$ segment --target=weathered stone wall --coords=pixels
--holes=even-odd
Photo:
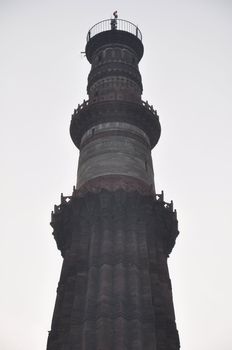
[[[129,47],[124,45],[114,44],[114,45],[102,47],[94,53],[93,57],[91,70],[88,79],[88,84],[87,91],[89,95],[89,100],[92,102],[107,100],[120,100],[137,101],[141,100],[142,86],[141,76],[138,67],[138,59],[135,53]]]
[[[144,196],[136,192],[127,192],[122,190],[112,191],[103,190],[97,194],[89,193],[82,197],[72,197],[68,204],[64,201],[57,213],[53,215],[52,225],[54,229],[54,235],[63,254],[64,261],[57,293],[57,298],[51,330],[48,342],[48,350],[107,350],[111,349],[122,350],[179,350],[179,343],[172,301],[171,283],[168,275],[167,258],[170,251],[170,239],[173,247],[178,231],[175,213],[170,208],[166,208],[163,202],[155,200],[154,196]]]
[[[77,181],[77,188],[81,188],[85,183],[100,176],[111,175],[123,175],[135,178],[143,182],[150,187],[154,188],[154,178],[151,155],[150,144],[149,139],[143,131],[132,125],[120,122],[110,122],[96,125],[85,133],[82,138],[80,152]]]

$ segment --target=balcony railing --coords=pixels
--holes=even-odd
[[[53,228],[53,235],[56,241],[58,249],[60,250],[63,257],[67,248],[68,248],[71,240],[72,234],[72,227],[71,223],[70,218],[73,214],[73,208],[72,204],[78,196],[78,191],[74,186],[72,196],[64,196],[61,193],[61,204],[57,206],[57,205],[54,206],[54,210],[51,214],[51,223],[50,223]],[[162,190],[161,194],[155,194],[153,197],[156,203],[158,210],[161,210],[161,216],[165,221],[165,225],[160,231],[163,242],[164,253],[166,253],[168,257],[175,243],[176,238],[179,234],[178,227],[178,223],[176,210],[173,210],[173,202],[169,203],[164,201],[164,195]]]
[[[113,18],[114,19],[110,19],[104,20],[96,24],[88,31],[87,38],[87,42],[96,35],[102,32],[112,30],[116,30],[125,31],[130,33],[136,36],[138,39],[142,41],[142,36],[141,32],[137,26],[130,22],[125,20]]]
[[[61,195],[61,204],[59,205],[54,205],[54,209],[51,213],[51,221],[53,222],[55,218],[56,215],[61,213],[64,206],[70,205],[70,202],[71,204],[73,198],[74,198],[78,195],[78,191],[74,185],[73,188],[73,192],[71,196],[64,196],[62,192]],[[162,207],[168,211],[173,214],[175,219],[177,218],[177,213],[175,209],[173,207],[173,201],[172,201],[169,203],[164,201],[164,193],[162,190],[160,194],[156,194],[154,195],[154,199],[155,201],[160,203]]]
[[[153,107],[153,105],[149,105],[148,101],[145,101],[141,100],[140,105],[141,105],[147,109],[150,112],[158,119],[159,119],[159,117],[156,110]],[[74,111],[72,115],[72,119],[73,118],[82,110],[89,106],[89,100],[84,100],[82,104],[78,104],[78,106]],[[108,101],[100,101],[92,102],[91,104],[99,102],[113,102],[110,100]],[[121,101],[119,100],[118,100],[119,102]]]

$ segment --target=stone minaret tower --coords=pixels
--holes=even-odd
[[[115,11],[113,19],[100,22],[91,28],[87,35],[86,56],[91,65],[87,89],[89,100],[79,105],[72,116],[70,131],[73,142],[80,151],[77,180],[72,196],[61,196],[61,204],[55,207],[52,213],[51,225],[54,230],[53,235],[64,260],[57,291],[57,295],[51,330],[48,339],[47,350],[176,350],[180,347],[173,306],[171,283],[168,270],[167,259],[175,243],[178,232],[176,213],[173,209],[173,204],[164,202],[163,193],[157,195],[155,191],[151,151],[159,139],[161,130],[158,115],[151,105],[141,99],[142,83],[138,65],[143,55],[142,35],[138,27],[127,21],[118,19]]]

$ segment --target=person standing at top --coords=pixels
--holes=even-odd
[[[116,30],[117,28],[117,20],[118,16],[117,11],[114,11],[113,15],[114,17],[115,18],[111,19],[111,28],[112,30]]]

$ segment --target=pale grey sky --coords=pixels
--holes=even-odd
[[[86,82],[90,66],[80,53],[85,47],[85,40],[88,29],[98,21],[109,18],[114,10],[118,10],[119,17],[138,24],[143,34],[145,53],[140,65],[144,87],[143,99],[149,101],[158,111],[162,128],[161,138],[153,153],[155,177],[157,192],[164,190],[166,201],[173,199],[178,213],[180,235],[169,261],[177,323],[183,350],[232,350],[232,289],[231,270],[232,228],[231,205],[232,193],[231,136],[232,98],[231,93],[232,67],[232,2],[228,0],[184,0],[104,1],[0,0],[0,40],[1,152],[1,242],[0,267],[1,279],[0,318],[1,329],[0,350],[40,350],[46,348],[47,332],[50,327],[62,259],[56,247],[49,224],[50,214],[54,204],[59,204],[61,191],[67,195],[71,193],[76,177],[78,153],[69,136],[69,125],[72,111],[86,96]]]

